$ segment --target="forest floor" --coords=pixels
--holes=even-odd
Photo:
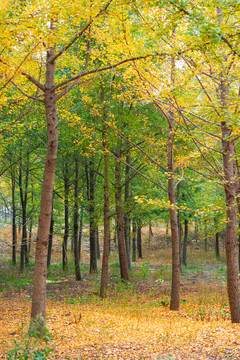
[[[189,247],[188,266],[182,268],[181,285],[181,302],[180,311],[169,311],[170,277],[170,249],[162,245],[157,236],[149,245],[146,240],[144,251],[144,259],[139,259],[133,265],[130,282],[121,282],[116,254],[111,255],[109,290],[107,298],[103,300],[98,297],[100,274],[88,275],[87,257],[83,260],[82,271],[83,279],[79,282],[75,282],[71,265],[68,272],[64,274],[59,265],[53,264],[48,276],[47,293],[47,327],[52,336],[51,344],[40,343],[37,348],[24,337],[27,331],[30,315],[32,280],[32,268],[27,269],[21,276],[2,256],[1,266],[0,297],[0,359],[6,359],[10,349],[15,349],[15,355],[7,359],[43,359],[52,357],[56,359],[124,359],[128,360],[135,359],[174,360],[189,359],[240,359],[240,324],[231,324],[226,291],[226,268],[223,258],[216,260],[211,247],[207,253],[195,246]],[[53,348],[48,357],[40,357],[40,349],[47,351],[48,347]],[[19,357],[25,352],[29,357]]]

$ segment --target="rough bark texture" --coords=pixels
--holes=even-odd
[[[108,265],[110,249],[110,233],[109,210],[109,156],[107,150],[107,145],[106,130],[104,127],[102,135],[102,139],[104,151],[104,240],[103,247],[102,270],[101,278],[100,297],[103,299],[106,295],[108,283]]]
[[[49,268],[51,263],[52,247],[53,240],[53,236],[54,222],[53,214],[52,212],[50,225],[49,238],[48,252],[47,257],[47,267]]]
[[[45,106],[46,109],[47,123],[48,143],[42,188],[41,202],[39,222],[36,244],[35,264],[32,300],[31,318],[33,319],[39,316],[46,317],[46,286],[47,264],[48,240],[52,209],[52,204],[54,181],[57,154],[58,138],[58,125],[55,94],[52,88],[54,85],[54,64],[47,61],[53,53],[53,49],[47,52],[46,75]]]
[[[234,161],[235,148],[233,140],[231,140],[231,130],[226,120],[221,122],[222,136],[223,161],[224,173],[225,187],[227,222],[227,228],[225,244],[227,263],[227,286],[231,315],[231,319],[233,323],[240,323],[240,290],[238,266],[238,252],[237,229],[237,214],[236,191],[236,182],[234,165]],[[228,100],[228,84],[222,79],[219,86],[221,104],[226,117],[227,116]]]
[[[115,184],[116,190],[115,197],[116,203],[117,225],[118,246],[119,254],[120,268],[121,278],[125,279],[125,280],[129,281],[129,273],[126,249],[124,231],[124,215],[122,205],[122,196],[121,189],[122,191],[121,182],[121,162],[118,160],[116,160],[115,173]],[[121,155],[120,146],[118,146],[118,148],[116,152],[116,156],[120,159]]]

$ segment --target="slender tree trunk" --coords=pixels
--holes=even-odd
[[[207,226],[205,221],[204,234],[204,249],[206,253],[208,250],[207,235]]]
[[[101,256],[100,250],[99,237],[99,233],[98,226],[96,226],[95,234],[96,238],[96,243],[97,259],[99,260]]]
[[[38,230],[36,244],[35,263],[33,287],[32,298],[32,303],[31,318],[33,319],[39,316],[46,317],[46,286],[47,264],[48,241],[51,217],[54,181],[57,154],[58,140],[58,123],[56,107],[56,100],[55,93],[52,89],[54,85],[55,62],[48,62],[51,56],[54,52],[54,49],[50,49],[47,53],[46,64],[46,84],[45,97],[44,99],[45,103],[47,120],[48,142],[42,189],[40,213]]]
[[[90,273],[97,272],[97,253],[96,234],[96,230],[95,209],[95,186],[94,165],[94,160],[90,158],[89,169],[89,198],[90,204],[89,208],[90,222]]]
[[[215,253],[217,258],[221,257],[220,256],[220,252],[219,241],[219,232],[217,232],[215,236]]]
[[[79,165],[77,157],[75,159],[75,174],[74,195],[74,232],[73,236],[74,242],[74,255],[75,273],[75,277],[77,281],[81,281],[81,276],[79,260],[79,248],[78,250],[79,242],[78,232],[79,212],[78,198],[79,192]]]
[[[182,264],[185,266],[187,266],[187,250],[188,234],[188,219],[185,218],[184,223],[184,234],[183,247]]]
[[[31,217],[30,219],[29,229],[28,236],[28,246],[27,244],[28,248],[28,254],[30,255],[31,250],[32,236],[33,221]]]
[[[136,222],[137,221],[133,220],[132,225],[132,261],[135,262],[136,262],[136,235],[137,227]]]
[[[20,196],[22,211],[22,238],[21,243],[20,264],[20,270],[23,271],[24,267],[24,265],[29,263],[28,251],[27,240],[27,191],[28,187],[29,171],[29,153],[27,153],[27,157],[26,161],[27,161],[25,168],[25,181],[23,186],[23,182],[22,175],[23,170],[23,166],[22,161],[20,162],[19,175],[19,182]]]
[[[69,175],[68,162],[66,159],[66,163],[63,166],[65,167],[64,172],[64,225],[65,223],[64,236],[62,246],[62,262],[63,270],[66,270],[67,264],[67,250],[68,246],[69,230],[69,190],[70,186],[69,181]]]
[[[83,222],[83,205],[81,205],[80,210],[80,215],[79,228],[78,245],[78,256],[80,262],[81,256],[81,250],[82,238]]]
[[[116,160],[115,171],[115,183],[116,191],[115,196],[116,204],[117,224],[118,246],[119,254],[120,268],[121,278],[125,279],[125,280],[129,281],[129,272],[128,265],[126,248],[124,232],[124,215],[122,205],[122,197],[121,174],[121,164],[120,160]],[[119,142],[116,153],[117,158],[121,159],[120,140]]]
[[[141,224],[139,220],[137,228],[137,246],[138,254],[138,258],[143,258],[142,253],[142,240],[141,227],[142,229]]]
[[[108,284],[108,267],[110,248],[110,230],[109,207],[109,155],[107,151],[107,142],[106,129],[104,126],[102,134],[102,140],[104,151],[104,238],[103,249],[102,268],[101,281],[100,294],[101,299],[107,296],[106,295]]]
[[[175,185],[174,176],[174,159],[173,155],[174,135],[174,129],[175,123],[174,112],[171,108],[168,119],[169,126],[168,145],[168,193],[170,204],[170,222],[172,242],[172,276],[171,293],[170,310],[179,310],[180,300],[180,273],[179,236],[179,232],[177,216],[176,203]],[[172,64],[171,77],[172,83],[174,86],[175,76],[175,60],[176,59],[172,58]]]
[[[179,257],[180,265],[181,267],[182,257],[181,259],[182,245],[182,231],[181,226],[180,211],[178,207],[177,212],[178,229],[179,231]],[[176,206],[177,204],[179,207],[180,197],[180,183],[178,183],[177,186],[176,202]]]
[[[130,181],[129,183],[130,167],[127,165],[126,165],[125,172],[125,204],[126,212],[124,215],[124,221],[125,225],[124,229],[125,239],[126,248],[128,265],[129,270],[131,270],[131,265],[130,246],[130,218],[128,208],[128,203],[130,196]],[[130,155],[131,154],[127,153],[126,158],[126,164],[130,163]]]
[[[16,265],[16,252],[17,238],[17,234],[16,215],[16,211],[15,196],[15,192],[16,182],[14,170],[11,173],[12,192],[12,261],[13,265]]]

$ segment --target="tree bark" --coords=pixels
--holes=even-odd
[[[107,142],[106,129],[104,125],[102,136],[102,140],[104,151],[104,240],[103,247],[102,270],[101,278],[100,297],[105,299],[108,285],[108,267],[110,248],[110,230],[109,207],[109,155],[107,151]]]
[[[55,93],[52,89],[54,85],[55,62],[47,62],[54,53],[54,49],[52,48],[47,52],[46,65],[46,89],[44,93],[44,97],[47,120],[47,150],[42,188],[41,202],[39,222],[36,244],[35,263],[33,287],[32,299],[31,320],[39,316],[46,317],[46,286],[47,264],[48,240],[52,209],[53,192],[58,142],[58,124]]]
[[[184,223],[184,234],[183,247],[182,264],[185,266],[187,266],[187,249],[188,233],[188,219],[185,218]]]
[[[16,182],[14,170],[12,171],[11,172],[11,176],[12,194],[12,261],[13,265],[16,265],[16,252],[17,238],[17,234],[16,215],[16,211],[15,196],[15,192]]]
[[[215,236],[215,253],[217,258],[221,257],[220,256],[220,252],[219,239],[219,232],[217,232]]]
[[[143,258],[142,253],[142,238],[141,227],[142,229],[141,224],[139,220],[137,227],[137,246],[138,254],[138,258]]]
[[[172,244],[172,278],[171,291],[170,310],[179,310],[180,300],[180,265],[179,232],[177,215],[176,202],[175,186],[174,175],[174,154],[173,150],[174,142],[174,137],[175,117],[174,110],[171,106],[168,118],[169,127],[168,140],[168,195],[170,203],[170,221]],[[173,86],[175,82],[175,60],[172,56],[171,73],[171,80]]]
[[[129,272],[128,265],[126,248],[124,232],[124,215],[122,205],[122,197],[121,174],[121,163],[120,161],[121,157],[120,140],[116,151],[116,156],[118,159],[116,160],[115,171],[115,184],[116,190],[115,197],[116,203],[117,225],[118,246],[119,254],[120,269],[121,277],[125,280],[129,281]]]
[[[125,178],[125,196],[124,198],[126,211],[124,215],[124,221],[125,225],[124,228],[125,240],[127,256],[128,266],[129,270],[131,270],[131,265],[130,246],[130,218],[128,210],[128,203],[130,196],[130,181],[129,183],[130,167],[126,164],[130,163],[130,155],[131,154],[127,153],[126,158]]]
[[[49,243],[48,247],[47,262],[47,268],[49,268],[51,264],[52,247],[53,239],[54,220],[53,215],[53,210],[52,210],[50,226],[49,235]]]
[[[66,270],[67,264],[67,250],[68,246],[69,230],[69,190],[70,186],[69,181],[69,167],[68,162],[66,159],[66,163],[63,164],[64,168],[64,226],[65,224],[64,231],[64,236],[62,246],[62,262],[63,270]]]
[[[132,225],[132,261],[135,262],[136,262],[136,239],[137,225],[135,220],[133,220]]]
[[[237,215],[236,192],[236,187],[235,182],[236,182],[234,166],[234,159],[235,149],[234,142],[231,138],[231,129],[226,120],[224,119],[221,121],[222,137],[223,161],[225,188],[226,205],[227,227],[225,246],[227,262],[227,286],[229,302],[230,305],[231,319],[233,323],[240,323],[240,293],[238,257],[237,227]],[[228,83],[221,77],[219,87],[220,97],[223,113],[225,114],[225,118],[228,116]]]
[[[19,173],[19,184],[20,196],[22,211],[22,236],[21,242],[20,263],[20,270],[23,271],[24,267],[24,265],[29,263],[28,251],[27,238],[27,199],[28,191],[27,193],[28,188],[29,170],[29,154],[27,151],[27,158],[26,160],[27,162],[24,168],[25,168],[25,180],[23,185],[23,165],[22,161],[20,162]]]
[[[95,187],[94,160],[90,158],[89,169],[89,199],[90,205],[89,205],[90,227],[90,273],[97,272],[97,252],[96,235],[96,231],[95,210]]]
[[[81,276],[79,260],[79,248],[78,250],[79,242],[78,232],[79,210],[78,198],[79,190],[79,166],[77,156],[75,159],[75,174],[74,195],[74,231],[73,236],[74,242],[74,255],[75,273],[75,277],[77,281],[81,281]]]

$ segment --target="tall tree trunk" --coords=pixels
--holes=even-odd
[[[78,245],[78,252],[79,262],[81,258],[81,250],[82,238],[83,222],[83,206],[81,203],[80,212],[79,228]]]
[[[66,159],[66,163],[64,165],[65,169],[64,170],[64,226],[65,224],[64,232],[64,236],[62,246],[62,262],[63,270],[66,270],[67,264],[67,250],[68,246],[69,230],[69,187],[70,189],[69,176],[68,162]]]
[[[79,260],[79,248],[78,250],[79,242],[78,232],[79,210],[78,198],[79,190],[79,165],[77,157],[75,159],[75,174],[74,195],[74,232],[73,236],[74,242],[74,255],[75,273],[75,277],[77,281],[81,281],[81,276]]]
[[[143,257],[142,254],[142,236],[141,232],[142,226],[141,228],[141,223],[142,222],[138,221],[137,230],[137,246],[138,254],[138,258],[142,258]]]
[[[227,81],[221,73],[220,77],[219,90],[221,106],[222,106],[223,118],[221,122],[223,158],[224,178],[225,182],[224,187],[225,187],[226,205],[227,228],[225,245],[227,264],[227,286],[229,302],[230,305],[231,319],[233,323],[240,323],[240,289],[239,276],[238,253],[237,230],[237,215],[236,192],[236,179],[234,159],[235,151],[235,147],[234,142],[231,138],[231,128],[226,120],[229,116],[228,111],[229,86]],[[219,23],[222,23],[222,11],[218,8]]]
[[[20,270],[23,271],[25,262],[27,265],[29,262],[28,252],[27,239],[27,201],[29,172],[29,154],[27,151],[27,158],[26,160],[27,162],[25,166],[25,180],[23,185],[23,166],[22,161],[20,162],[19,173],[19,184],[20,196],[22,211],[22,236],[21,243],[20,264]]]
[[[132,261],[135,262],[136,262],[136,237],[137,225],[135,220],[133,220],[132,225]]]
[[[16,213],[15,194],[15,190],[16,182],[14,169],[12,172],[11,170],[11,175],[12,193],[12,261],[13,265],[16,265],[16,254],[17,236],[17,232],[16,217]]]
[[[104,125],[102,136],[102,140],[104,151],[104,236],[103,249],[102,268],[101,281],[100,294],[101,299],[107,296],[106,295],[108,284],[108,267],[110,248],[110,230],[109,207],[109,155],[107,151],[107,142],[106,129]]]
[[[182,263],[185,266],[187,266],[187,250],[188,234],[188,219],[185,218],[184,223],[184,235],[183,246]]]
[[[46,65],[46,89],[44,93],[44,97],[47,120],[47,132],[48,136],[47,141],[47,150],[42,188],[41,202],[39,222],[36,244],[35,263],[32,299],[31,320],[39,316],[46,317],[46,286],[47,264],[48,241],[51,217],[54,181],[57,155],[58,139],[58,124],[55,93],[52,89],[54,85],[55,62],[48,61],[54,52],[53,48],[47,52]]]
[[[90,158],[89,167],[89,199],[90,205],[89,207],[90,225],[90,273],[95,272],[97,272],[97,253],[96,234],[96,230],[95,209],[95,187],[94,160]]]
[[[168,195],[170,203],[170,221],[172,244],[172,276],[171,293],[170,310],[179,310],[180,300],[180,271],[179,238],[179,232],[177,215],[176,204],[175,184],[174,177],[174,158],[173,154],[174,138],[174,133],[175,119],[174,110],[170,109],[168,120],[169,125],[168,144]],[[175,81],[175,60],[173,57],[172,60],[171,79],[173,86]]]
[[[126,213],[124,214],[124,218],[125,228],[124,226],[125,241],[127,256],[128,266],[129,270],[131,270],[131,266],[130,247],[130,218],[128,208],[128,203],[130,196],[130,184],[129,180],[130,172],[130,168],[128,165],[130,162],[130,155],[131,154],[127,153],[126,158],[125,178],[125,199],[124,197],[125,203]]]
[[[126,248],[124,232],[124,215],[122,205],[122,197],[121,174],[121,161],[120,163],[121,155],[121,151],[120,146],[121,142],[119,141],[116,152],[116,156],[118,159],[116,160],[115,171],[115,184],[116,190],[115,197],[116,203],[117,225],[118,246],[119,254],[120,269],[121,277],[122,278],[128,281],[129,281],[129,272],[128,265]]]

